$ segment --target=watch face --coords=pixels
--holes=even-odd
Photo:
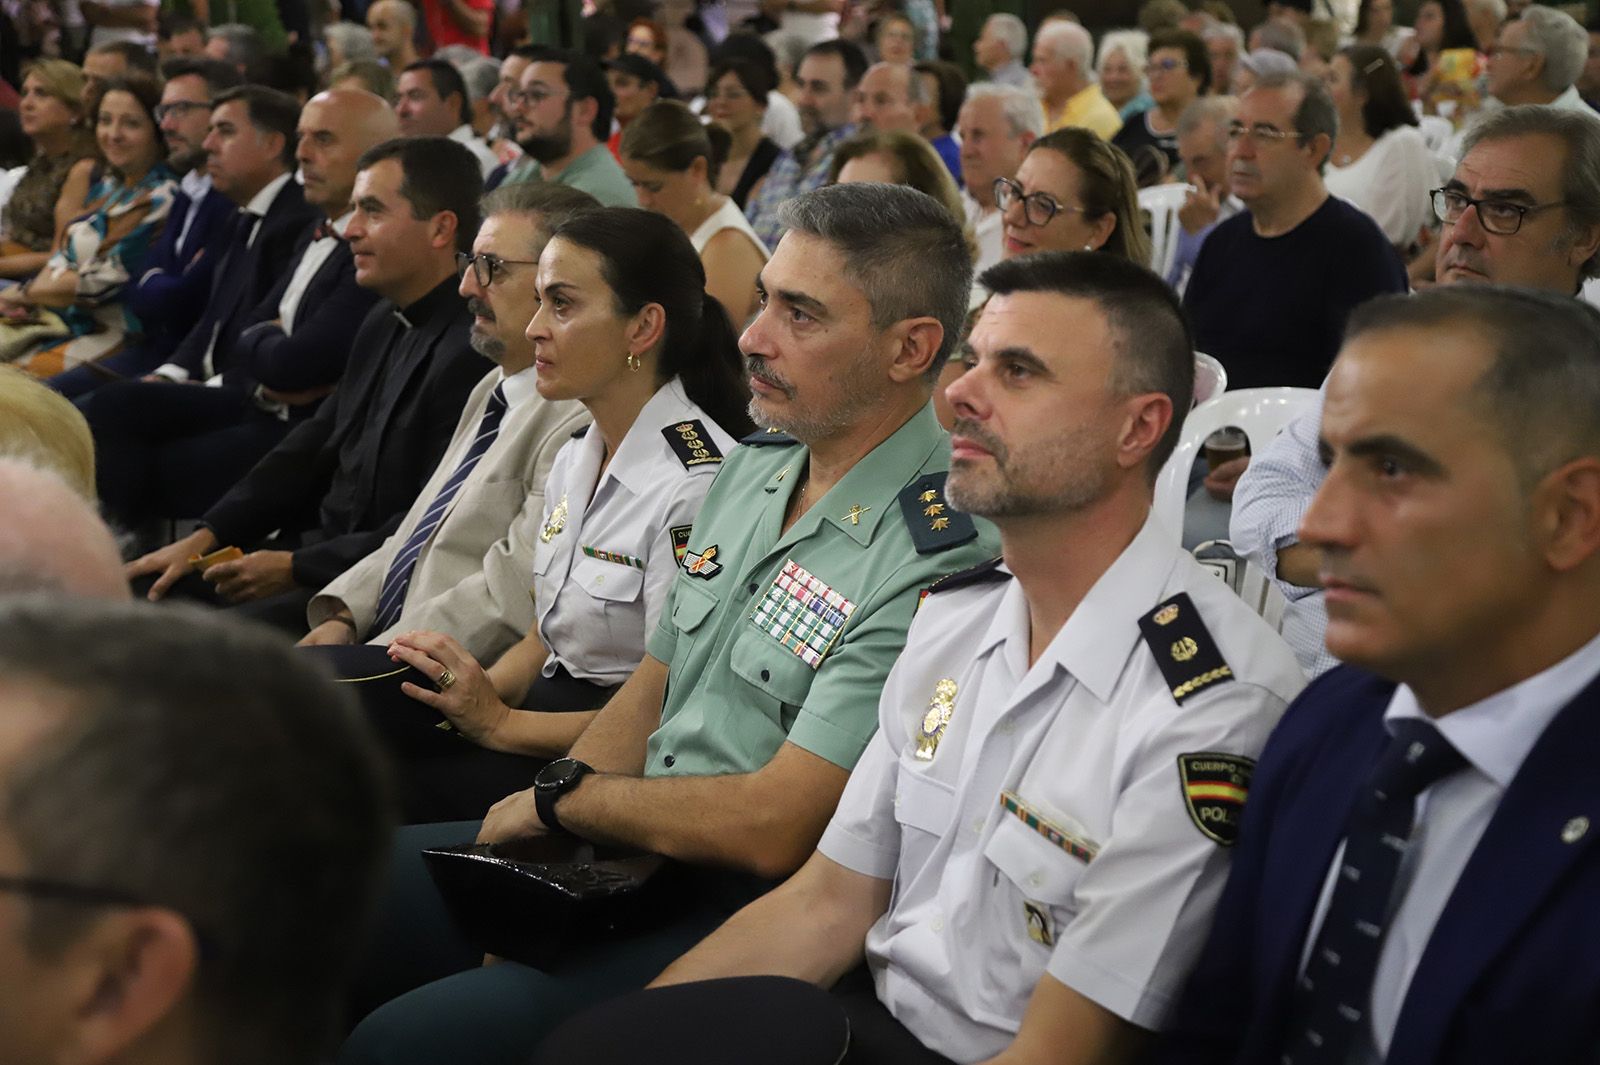
[[[582,764],[573,759],[563,758],[550,763],[536,774],[534,785],[535,789],[541,791],[557,791],[569,785],[582,771]]]

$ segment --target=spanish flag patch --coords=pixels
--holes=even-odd
[[[1255,764],[1253,760],[1232,754],[1213,752],[1181,754],[1177,761],[1186,809],[1197,828],[1207,837],[1224,846],[1230,846],[1236,841],[1239,823]]]

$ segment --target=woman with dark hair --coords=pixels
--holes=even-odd
[[[1357,11],[1356,22],[1350,43],[1356,45],[1371,45],[1383,48],[1393,56],[1397,56],[1406,40],[1412,35],[1412,31],[1394,24],[1394,0],[1360,0]]]
[[[563,755],[601,706],[644,657],[646,636],[655,628],[690,528],[723,456],[752,427],[738,341],[721,306],[706,294],[699,259],[682,230],[667,218],[636,209],[607,208],[583,214],[557,227],[539,262],[537,282],[541,305],[526,331],[535,344],[538,392],[547,399],[577,399],[589,409],[595,424],[559,452],[546,485],[546,507],[537,527],[512,531],[534,546],[535,629],[486,670],[453,638],[437,633],[407,632],[391,643],[390,654],[431,678],[447,669],[454,680],[439,691],[406,683],[403,692],[440,712],[470,744],[450,742],[437,756],[418,754],[406,764],[411,787],[442,772],[452,783],[447,795],[429,791],[430,813],[446,819],[478,816],[493,802],[527,787],[547,759]]]
[[[625,130],[620,146],[622,167],[634,187],[641,208],[667,216],[684,230],[702,260],[707,292],[718,300],[732,321],[743,324],[753,313],[756,305],[756,278],[768,257],[768,251],[736,203],[715,189],[721,163],[728,149],[728,135],[721,127],[704,125],[686,106],[676,101],[661,101],[645,109]]]
[[[715,185],[718,192],[728,196],[742,211],[759,188],[761,182],[783,150],[764,133],[769,96],[775,86],[772,77],[763,67],[749,60],[723,60],[712,67],[707,81],[706,114],[729,135],[730,144]]]
[[[1032,143],[1014,179],[997,178],[995,200],[1003,215],[1003,259],[1041,251],[1102,251],[1148,266],[1152,249],[1140,216],[1133,167],[1125,153],[1081,127],[1065,127]]]
[[[1440,103],[1452,103],[1458,111],[1476,110],[1478,102],[1476,84],[1486,65],[1484,57],[1478,53],[1476,41],[1462,0],[1424,0],[1417,10],[1414,35],[1403,44],[1398,60],[1405,73],[1409,97],[1423,101],[1427,113],[1437,113]],[[1465,116],[1452,114],[1457,119]]]
[[[141,275],[148,250],[163,228],[177,187],[175,177],[165,163],[166,150],[155,114],[161,91],[158,82],[144,74],[131,74],[107,82],[96,111],[96,142],[103,162],[91,180],[85,213],[66,226],[57,249],[40,272],[26,284],[0,292],[0,315],[9,320],[8,330],[27,329],[43,320],[50,328],[35,336],[75,338],[97,333],[95,340],[68,351],[64,344],[38,351],[0,341],[0,349],[11,357],[26,356],[26,369],[44,378],[62,372],[69,358],[76,363],[92,361],[117,347],[126,333],[139,330],[139,322],[121,306],[121,293],[128,281]]]
[[[1429,192],[1439,180],[1435,160],[1418,131],[1416,116],[1403,91],[1398,65],[1385,49],[1371,45],[1351,45],[1335,55],[1325,76],[1340,122],[1325,174],[1326,189],[1371,215],[1391,242],[1403,251],[1417,241],[1420,229],[1432,219]]]

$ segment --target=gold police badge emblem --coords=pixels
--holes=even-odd
[[[958,690],[956,682],[948,677],[937,682],[927,711],[924,716],[914,756],[919,760],[926,761],[932,760],[953,713]]]
[[[567,497],[564,493],[562,497],[552,510],[539,535],[541,542],[548,543],[563,531],[568,515],[568,502]]]

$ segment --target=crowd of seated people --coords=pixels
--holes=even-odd
[[[938,0],[597,3],[465,0],[34,3],[0,7],[0,99],[17,141],[0,180],[0,965],[0,1059],[17,1061],[384,1065],[671,1062],[1299,1065],[1592,1061],[1600,1039],[1594,705],[1600,696],[1600,339],[1600,79],[1591,32],[1563,9],[1501,0],[1276,0],[1249,26],[1226,0],[1151,0],[1120,15]],[[1239,458],[1197,458],[1190,409],[1226,410],[1264,389],[1299,412]],[[1232,559],[1282,610],[1245,600],[1167,524],[1163,493],[1187,480],[1189,509],[1219,507]]]

